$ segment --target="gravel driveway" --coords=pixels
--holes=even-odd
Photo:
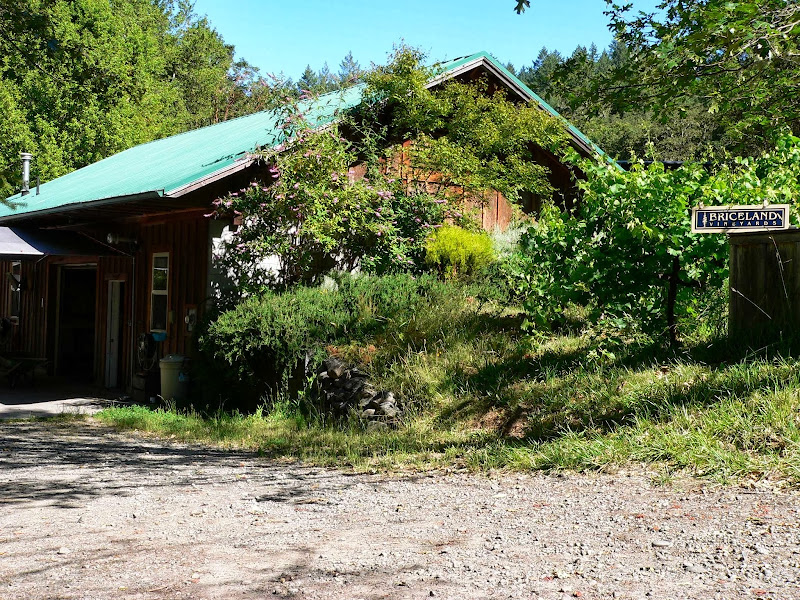
[[[90,423],[21,423],[0,423],[0,599],[111,598],[260,598],[279,597],[347,599],[408,598],[761,598],[800,599],[800,507],[797,494],[705,486],[692,480],[655,488],[642,475],[578,476],[437,474],[409,476],[357,475],[199,447],[158,442],[112,431]]]

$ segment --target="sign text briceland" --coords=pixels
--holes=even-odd
[[[778,230],[789,229],[789,211],[790,205],[785,204],[769,205],[697,207],[692,209],[692,233],[705,233],[724,232],[728,233]]]

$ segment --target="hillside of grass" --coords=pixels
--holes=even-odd
[[[404,404],[402,425],[389,431],[370,430],[357,416],[337,421],[316,410],[312,399],[303,395],[266,402],[254,415],[218,411],[200,412],[193,406],[182,409],[117,408],[104,411],[98,418],[115,426],[182,440],[255,450],[266,456],[362,469],[443,468],[594,471],[633,465],[649,468],[659,479],[686,474],[725,482],[770,478],[792,485],[800,483],[800,362],[790,342],[753,348],[724,339],[698,335],[671,349],[657,341],[630,341],[605,351],[597,335],[578,320],[560,332],[524,334],[521,314],[477,301],[466,289],[454,285],[450,302],[441,302],[370,331],[358,340],[328,345],[326,351],[368,372],[376,386],[394,391]]]

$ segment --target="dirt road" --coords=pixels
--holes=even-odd
[[[692,481],[656,488],[642,476],[575,476],[442,474],[417,476],[358,475],[267,460],[250,455],[145,440],[89,424],[0,423],[0,599],[211,598],[261,598],[278,597],[352,599],[395,598],[761,598],[800,599],[800,505],[797,494],[704,486]]]

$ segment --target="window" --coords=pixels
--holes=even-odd
[[[167,332],[168,312],[169,253],[153,253],[152,259],[151,299],[150,320],[150,331]]]
[[[9,273],[10,291],[10,317],[13,322],[18,322],[21,312],[21,262],[13,262],[11,272]]]

